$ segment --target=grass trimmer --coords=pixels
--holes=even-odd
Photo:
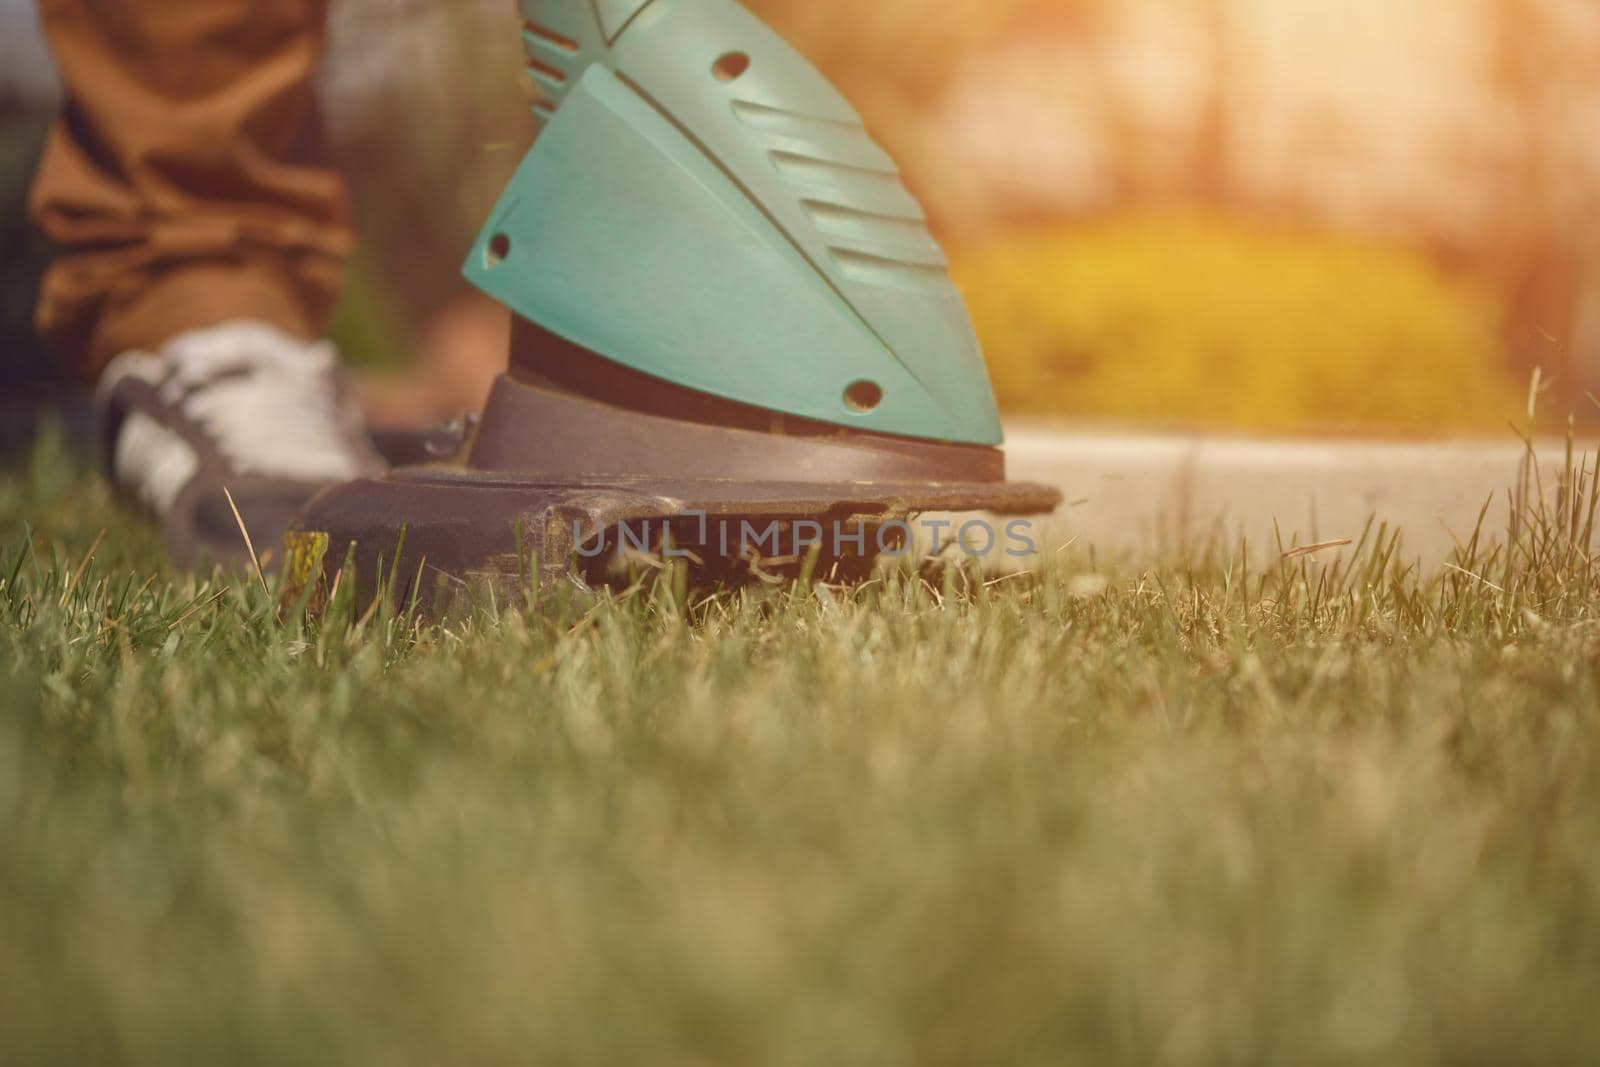
[[[908,517],[927,512],[1049,513],[1061,499],[1052,487],[1006,483],[1000,422],[975,333],[921,208],[853,109],[807,61],[735,0],[521,0],[527,67],[544,94],[533,110],[543,128],[468,255],[465,276],[515,314],[509,366],[453,458],[341,486],[315,499],[290,537],[290,573],[332,575],[351,555],[364,578],[389,569],[403,539],[402,571],[420,566],[461,579],[537,573],[545,581],[593,577],[623,552],[681,556],[712,579],[783,576],[804,564],[852,576],[907,545]]]

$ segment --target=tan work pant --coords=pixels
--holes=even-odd
[[[243,316],[265,320],[308,339],[321,334],[336,299],[352,238],[346,193],[340,178],[321,157],[311,79],[325,36],[327,0],[40,0],[41,19],[64,79],[67,98],[32,188],[31,215],[62,251],[44,279],[35,318],[40,332],[76,372],[91,379],[121,350],[156,347],[175,333]]]

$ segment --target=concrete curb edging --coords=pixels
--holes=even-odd
[[[1316,544],[1343,538],[1359,538],[1370,516],[1402,529],[1404,557],[1429,567],[1443,562],[1459,538],[1469,537],[1488,501],[1487,531],[1498,538],[1506,531],[1510,495],[1517,483],[1527,448],[1508,432],[1506,442],[1465,441],[1401,442],[1241,438],[1175,434],[1099,433],[1022,424],[1010,428],[1007,447],[1009,477],[1060,487],[1068,501],[1055,516],[1040,523],[1042,549],[1047,553],[1069,543],[1107,557],[1148,558],[1202,545],[1217,537],[1236,547],[1244,537],[1257,563],[1277,556],[1278,527],[1285,546]],[[1566,442],[1544,439],[1535,445],[1544,488],[1552,493],[1566,464]],[[1574,448],[1576,460],[1595,453],[1595,442],[1579,442]]]

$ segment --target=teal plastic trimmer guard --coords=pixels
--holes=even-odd
[[[993,395],[969,317],[918,205],[852,108],[806,60],[733,0],[522,0],[529,69],[550,100],[534,110],[546,126],[515,174],[468,258],[464,273],[474,284],[518,314],[600,355],[657,378],[765,409],[873,432],[984,445],[1003,441]]]

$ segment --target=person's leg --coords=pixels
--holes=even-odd
[[[302,502],[323,488],[382,467],[339,380],[332,348],[318,340],[335,301],[351,237],[345,191],[339,176],[320,157],[312,78],[324,38],[327,0],[40,0],[41,18],[63,74],[67,100],[33,187],[32,215],[62,252],[45,277],[36,317],[41,332],[80,376],[97,380],[106,471],[119,491],[161,519],[180,563],[244,561],[237,515],[263,550],[278,542]]]
[[[337,294],[351,239],[345,190],[337,174],[321,157],[311,78],[324,40],[327,0],[40,0],[41,19],[66,83],[66,108],[53,131],[33,189],[31,214],[62,252],[44,279],[36,317],[41,333],[80,375],[93,379],[117,354],[137,348],[152,351],[184,331],[237,320],[263,321],[307,341],[321,334]]]

